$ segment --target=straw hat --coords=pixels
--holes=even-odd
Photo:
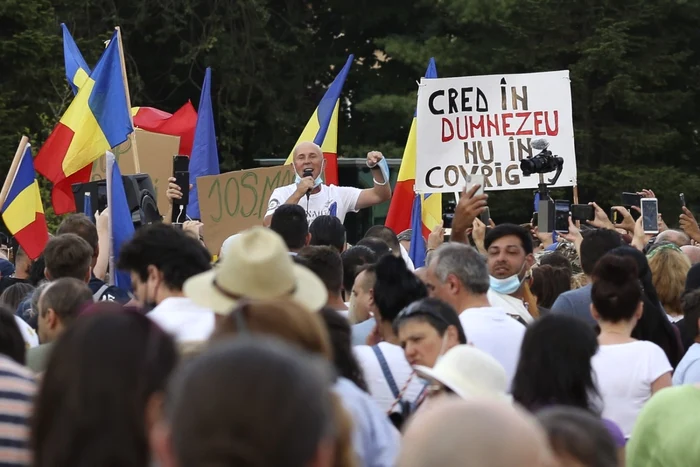
[[[506,400],[510,400],[506,393],[508,389],[508,385],[506,373],[502,365],[490,355],[470,345],[458,345],[446,352],[433,368],[422,366],[415,366],[416,373],[424,379],[437,381],[451,390],[462,399],[484,396]]]
[[[318,311],[326,304],[328,296],[326,288],[320,279],[308,269],[293,262],[281,237],[271,230],[263,227],[254,227],[236,236],[226,247],[222,260],[214,269],[194,276],[185,282],[183,289],[185,295],[201,306],[212,309],[215,313],[228,315],[240,300],[281,299],[291,299],[311,311]]]

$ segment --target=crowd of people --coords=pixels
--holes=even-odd
[[[345,190],[343,208],[316,199],[311,213],[302,192],[271,202],[265,224],[230,236],[215,259],[201,242],[199,225],[180,226],[157,223],[141,227],[122,248],[115,267],[131,275],[130,291],[111,286],[105,259],[105,219],[76,214],[65,217],[38,260],[31,262],[20,248],[0,262],[0,465],[45,467],[86,466],[367,466],[680,467],[700,464],[700,444],[693,439],[700,422],[694,410],[700,407],[700,263],[700,227],[686,208],[680,220],[681,228],[649,237],[626,209],[623,224],[613,224],[596,204],[596,220],[560,234],[542,233],[531,225],[484,225],[478,218],[488,204],[488,196],[464,191],[456,207],[450,236],[438,227],[428,236],[426,266],[415,267],[405,246],[417,233],[374,226],[355,245],[348,245],[340,213],[352,212],[386,197],[385,188],[367,192]],[[319,173],[322,155],[306,144],[295,168],[301,174],[306,163]],[[311,196],[332,197],[330,190],[300,176]],[[177,200],[182,189],[171,183],[169,197]],[[379,164],[374,152],[368,160]]]

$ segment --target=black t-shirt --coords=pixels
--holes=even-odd
[[[93,275],[89,281],[88,285],[94,295],[101,291],[100,295],[96,301],[110,301],[125,304],[131,300],[129,293],[115,286],[108,285],[103,281]]]

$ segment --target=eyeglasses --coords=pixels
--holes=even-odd
[[[434,318],[445,324],[450,325],[444,317],[438,313],[432,310],[423,307],[424,304],[420,302],[414,302],[403,309],[396,317],[395,322],[398,322],[402,320],[421,315],[425,316],[429,316]]]

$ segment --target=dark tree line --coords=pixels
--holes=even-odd
[[[67,23],[88,63],[95,64],[114,25],[122,26],[133,105],[144,105],[174,111],[190,98],[196,106],[205,67],[213,67],[213,94],[223,170],[250,166],[256,157],[286,157],[328,83],[351,52],[357,59],[346,83],[339,141],[341,154],[355,157],[377,147],[391,157],[400,157],[415,104],[416,80],[422,75],[429,57],[435,56],[440,76],[530,72],[563,69],[571,70],[575,130],[581,199],[614,204],[620,191],[654,187],[670,225],[678,211],[677,192],[685,192],[691,204],[700,203],[700,177],[696,174],[700,93],[700,2],[677,0],[633,0],[615,2],[599,0],[413,0],[307,0],[148,0],[82,0],[4,0],[0,6],[0,170],[6,171],[21,132],[30,134],[36,146],[41,143],[72,98],[64,77],[59,22]],[[494,194],[491,211],[496,219],[526,220],[530,193]]]

